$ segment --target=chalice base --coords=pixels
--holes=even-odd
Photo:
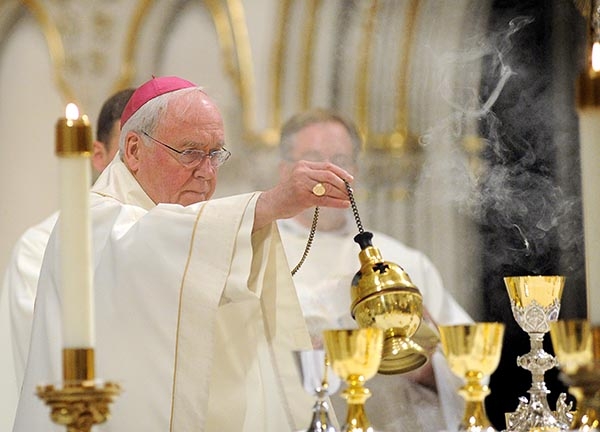
[[[595,361],[591,367],[582,368],[571,374],[561,373],[561,380],[569,386],[569,392],[574,395],[577,401],[577,407],[571,429],[586,432],[594,430],[600,430],[600,369]]]
[[[51,409],[50,417],[54,423],[66,426],[68,432],[90,432],[93,425],[105,422],[110,414],[109,405],[121,391],[120,386],[112,382],[105,382],[102,387],[92,380],[85,380],[81,381],[70,381],[61,388],[50,385],[38,386],[36,393]]]
[[[467,401],[466,403],[464,416],[458,429],[458,432],[497,432],[488,419],[483,400],[478,400],[476,401]]]
[[[364,408],[364,404],[360,403],[356,404],[348,403],[348,412],[346,422],[342,428],[342,432],[375,432],[371,425],[366,415]]]
[[[556,411],[551,411],[545,398],[541,399],[537,397],[537,394],[533,393],[529,402],[525,397],[519,397],[519,403],[515,412],[506,414],[506,420],[507,428],[505,432],[528,432],[532,431],[549,432],[569,431],[571,427],[573,416],[570,411],[572,403],[566,404],[566,394],[562,393],[559,397],[557,403]]]

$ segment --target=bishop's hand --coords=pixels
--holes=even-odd
[[[321,207],[348,208],[350,204],[348,193],[344,180],[353,182],[353,176],[343,169],[329,162],[298,161],[291,166],[288,172],[275,187],[260,194],[256,207],[254,229],[255,231],[278,219],[284,219],[292,217],[308,208],[317,206]]]

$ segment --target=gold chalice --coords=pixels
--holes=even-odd
[[[327,330],[323,333],[327,356],[335,373],[348,384],[341,396],[347,400],[348,410],[346,421],[341,432],[369,432],[373,431],[364,409],[364,403],[371,394],[368,388],[364,387],[365,382],[370,379],[377,373],[381,360],[383,341],[383,330],[371,327],[347,330]]]
[[[572,430],[588,431],[595,429],[600,429],[600,327],[592,327],[588,320],[576,319],[574,320],[562,320],[550,323],[550,334],[555,353],[561,372],[561,380],[569,387],[569,391],[577,399],[577,409],[571,426]]]
[[[481,382],[483,378],[492,374],[498,366],[501,355],[505,325],[501,323],[485,322],[462,325],[439,326],[441,345],[451,370],[458,376],[466,380],[465,385],[459,389],[458,393],[465,399],[466,403],[463,418],[457,431],[478,432],[491,432],[495,431],[486,414],[484,403],[485,397],[490,394],[489,387]]]
[[[556,321],[559,315],[561,298],[565,279],[561,276],[519,276],[504,278],[511,304],[513,315],[520,327],[529,335],[531,348],[529,353],[517,358],[517,364],[532,373],[532,385],[529,391],[530,397],[529,403],[524,397],[520,397],[516,411],[507,415],[507,432],[527,432],[531,430],[554,431],[564,431],[570,428],[571,419],[570,410],[571,406],[566,404],[566,397],[564,393],[559,395],[555,413],[549,409],[547,398],[548,390],[544,381],[544,372],[557,366],[557,360],[543,349],[543,342],[545,333],[549,332],[549,324]]]

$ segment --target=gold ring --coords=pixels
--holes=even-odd
[[[322,183],[318,183],[313,187],[312,192],[313,194],[319,197],[323,196],[325,194],[326,190],[323,184]]]

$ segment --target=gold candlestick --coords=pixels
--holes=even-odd
[[[569,387],[569,391],[577,399],[577,409],[571,426],[572,430],[588,431],[600,428],[600,327],[594,327],[586,320],[561,320],[550,324],[550,334],[555,353],[561,372],[560,378]]]
[[[76,104],[67,104],[65,118],[59,119],[56,125],[56,153],[59,159],[60,171],[60,215],[59,222],[61,270],[62,283],[61,290],[63,337],[63,383],[61,388],[50,385],[38,385],[36,393],[51,409],[51,418],[54,423],[66,426],[68,432],[89,432],[93,425],[105,422],[109,416],[109,405],[120,392],[119,384],[106,382],[101,386],[95,381],[94,354],[93,304],[91,250],[91,232],[89,212],[90,158],[92,147],[91,128],[87,116],[80,116]]]
[[[109,405],[121,391],[120,386],[112,382],[106,382],[101,388],[94,379],[94,350],[90,348],[83,349],[63,349],[63,388],[58,388],[53,385],[38,386],[36,394],[41,399],[51,408],[50,417],[54,423],[66,426],[68,432],[90,432],[93,425],[105,422],[110,415]]]

